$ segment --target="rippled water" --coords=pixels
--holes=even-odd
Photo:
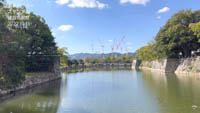
[[[119,70],[115,71],[103,71],[83,72],[67,74],[62,74],[62,79],[60,83],[56,83],[54,82],[31,93],[16,97],[0,103],[0,113],[200,113],[200,80],[200,76],[193,76],[179,75],[169,74],[167,75],[158,73],[146,72],[137,72],[130,70]],[[195,110],[191,107],[195,105],[199,107]]]

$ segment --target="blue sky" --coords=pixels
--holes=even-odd
[[[27,7],[28,11],[32,11],[32,12],[45,18],[46,22],[51,28],[54,36],[55,36],[58,47],[67,47],[70,54],[77,53],[102,53],[101,45],[104,45],[104,49],[105,53],[111,52],[111,47],[113,44],[115,39],[118,44],[120,40],[124,35],[126,37],[121,45],[122,52],[126,52],[126,48],[129,52],[134,52],[141,47],[145,45],[154,38],[159,30],[173,14],[183,9],[187,9],[198,10],[199,8],[200,0],[7,0],[8,3],[12,3],[18,6],[23,5]],[[121,48],[117,50],[115,45],[115,51],[121,52]]]

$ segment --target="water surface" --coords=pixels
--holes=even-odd
[[[116,71],[103,71],[83,72],[67,74],[63,73],[61,82],[59,84],[54,82],[31,93],[16,97],[0,103],[0,113],[200,113],[200,108],[195,109],[197,110],[192,109],[192,105],[196,105],[200,107],[200,76],[187,76],[170,74],[164,75],[166,74],[147,72],[138,72],[130,70],[118,70]]]

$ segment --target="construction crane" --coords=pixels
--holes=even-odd
[[[111,46],[112,54],[113,57],[114,55],[115,43],[116,40],[115,39],[111,42],[113,42]]]
[[[102,58],[104,58],[104,44],[102,44],[102,43],[99,38],[99,42],[102,49]]]
[[[118,51],[120,47],[122,53],[123,51],[123,49],[121,45],[122,45],[125,39],[125,36],[123,36],[119,42],[120,43],[116,44],[116,50]],[[117,59],[118,55],[118,54],[117,51],[115,56]]]
[[[126,37],[124,35],[121,40],[121,53],[123,53],[123,44],[125,47],[125,41]]]
[[[120,43],[116,44],[116,52],[115,57],[118,58],[118,52],[120,45]]]

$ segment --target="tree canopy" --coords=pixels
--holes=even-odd
[[[190,24],[190,27],[194,33],[194,35],[196,35],[198,39],[199,44],[200,42],[200,22],[196,23],[194,23]]]
[[[200,14],[200,10],[196,11],[186,10],[182,10],[172,16],[167,22],[159,31],[155,38],[154,37],[155,42],[150,46],[143,47],[137,51],[137,57],[142,60],[151,60],[165,58],[177,58],[179,57],[179,53],[182,53],[182,57],[190,57],[191,55],[191,51],[195,51],[200,48],[199,34],[199,30]]]
[[[54,59],[53,57],[48,57],[49,54],[49,56],[53,55],[57,55],[57,47],[50,29],[48,25],[46,24],[44,19],[32,13],[28,13],[26,12],[26,8],[24,6],[17,8],[11,5],[12,6],[6,7],[2,5],[4,4],[0,4],[1,11],[0,12],[0,88],[11,87],[16,85],[20,83],[24,78],[24,74],[25,72],[34,71],[43,71],[44,69],[42,68],[52,66]],[[44,66],[42,66],[43,64],[41,63],[45,63],[48,62],[48,64]],[[41,57],[44,56],[46,57]]]

